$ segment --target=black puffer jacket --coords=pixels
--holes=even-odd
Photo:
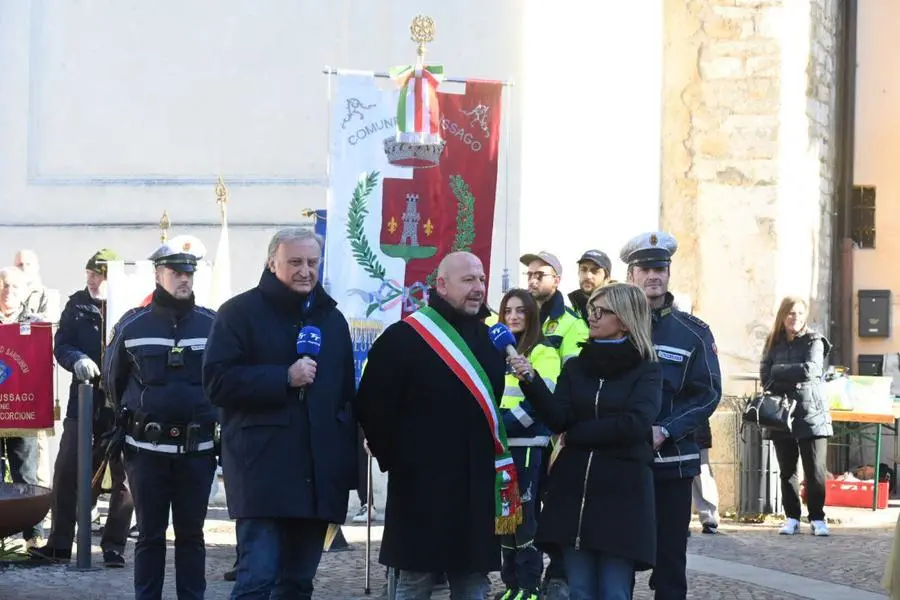
[[[760,367],[760,379],[765,389],[775,394],[785,394],[797,401],[793,419],[792,434],[795,439],[804,439],[816,437],[829,437],[833,435],[830,413],[825,405],[821,384],[821,379],[825,366],[825,360],[831,349],[831,345],[826,338],[815,332],[808,332],[790,341],[779,341],[764,357]],[[773,438],[788,435],[771,432]]]

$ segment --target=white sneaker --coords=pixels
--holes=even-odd
[[[364,504],[360,508],[358,512],[352,517],[351,521],[354,523],[367,523],[368,506]],[[373,506],[372,517],[372,521],[376,521],[375,514],[375,510]]]
[[[830,531],[826,523],[820,520],[811,521],[810,526],[811,526],[812,534],[815,536],[822,536],[822,537],[830,535]]]
[[[796,534],[799,530],[800,523],[799,520],[792,518],[787,518],[782,526],[779,531],[779,534],[784,535],[792,535]]]

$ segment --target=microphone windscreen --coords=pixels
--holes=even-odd
[[[305,326],[298,332],[297,343],[297,355],[307,355],[314,358],[318,356],[321,348],[321,332],[319,328],[314,326]]]
[[[505,324],[497,323],[490,327],[489,334],[492,342],[499,351],[506,351],[507,346],[516,346],[515,336]]]

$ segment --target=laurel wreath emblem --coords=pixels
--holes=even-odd
[[[347,237],[350,243],[354,259],[371,277],[383,281],[386,275],[386,271],[379,261],[372,249],[364,230],[365,218],[369,214],[367,201],[377,184],[379,175],[378,171],[372,171],[358,182],[354,190],[349,206],[347,228]]]
[[[471,251],[475,238],[474,216],[475,212],[475,199],[471,192],[470,187],[459,174],[450,176],[450,188],[457,200],[456,234],[450,252]],[[430,287],[436,285],[437,267],[433,272],[427,276],[426,282]]]

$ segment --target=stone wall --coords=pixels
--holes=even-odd
[[[662,225],[679,239],[680,248],[673,265],[672,286],[692,298],[695,313],[709,323],[717,340],[726,394],[742,393],[749,388],[733,376],[757,371],[763,344],[780,298],[790,293],[810,298],[813,322],[827,332],[829,317],[831,241],[830,215],[834,190],[835,154],[836,57],[838,33],[838,0],[666,0],[662,191]],[[712,449],[725,506],[734,506],[737,469],[733,451]],[[730,439],[733,433],[716,428]]]

